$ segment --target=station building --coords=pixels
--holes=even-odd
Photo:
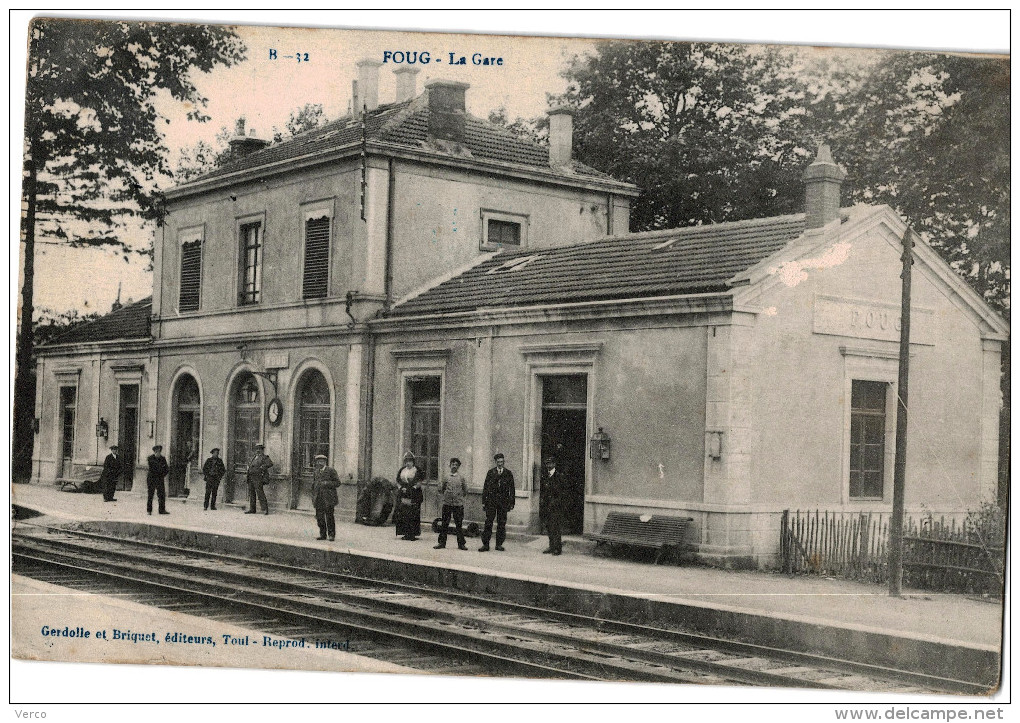
[[[435,486],[449,457],[460,457],[471,491],[466,518],[481,519],[480,486],[497,450],[515,474],[518,498],[509,523],[519,531],[539,532],[537,473],[542,456],[554,453],[576,489],[567,531],[596,531],[612,509],[694,517],[691,541],[703,559],[723,564],[775,564],[782,510],[888,511],[891,507],[900,299],[900,260],[905,224],[888,206],[839,207],[842,172],[824,147],[805,173],[805,213],[665,231],[628,233],[629,204],[639,190],[572,160],[570,110],[550,110],[550,145],[539,147],[465,113],[466,84],[432,80],[419,95],[413,69],[398,69],[397,102],[378,105],[378,63],[361,61],[355,104],[367,110],[271,147],[238,132],[233,161],[168,193],[169,213],[155,240],[153,297],[72,331],[39,350],[35,480],[49,482],[101,461],[115,440],[134,462],[122,486],[145,482],[144,456],[156,441],[170,451],[173,495],[201,485],[199,467],[212,446],[225,450],[228,499],[246,500],[243,471],[255,444],[263,441],[276,465],[268,496],[277,509],[309,509],[312,457],[323,452],[342,475],[341,508],[352,514],[359,485],[374,476],[394,477],[405,449],[413,451],[426,474],[425,519],[439,514]],[[914,267],[907,509],[958,515],[995,496],[997,474],[1000,356],[1009,328],[924,242],[917,241]]]

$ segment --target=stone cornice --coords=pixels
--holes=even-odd
[[[497,170],[506,175],[528,180],[577,188],[578,187],[634,197],[639,195],[640,191],[635,185],[608,178],[604,179],[596,177],[558,173],[551,168],[547,171],[526,165],[475,158],[455,158],[423,149],[416,149],[398,144],[369,141],[366,146],[368,152],[390,157],[416,161],[427,164],[488,173]],[[290,172],[336,161],[359,154],[361,150],[360,142],[348,144],[332,151],[312,153],[264,165],[228,173],[205,180],[198,180],[168,189],[165,194],[167,199],[172,201],[255,180],[262,177]]]

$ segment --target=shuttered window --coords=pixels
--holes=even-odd
[[[200,306],[201,274],[201,264],[202,244],[201,239],[181,244],[181,269],[179,307],[180,312],[197,311]]]
[[[303,299],[323,298],[327,296],[328,288],[328,273],[330,226],[330,219],[326,217],[308,218],[305,225],[305,249],[303,273]]]

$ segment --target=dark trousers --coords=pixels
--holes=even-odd
[[[438,541],[438,545],[445,546],[448,534],[446,530],[452,516],[455,524],[458,544],[459,547],[466,547],[466,541],[463,530],[464,507],[461,505],[444,505],[442,506],[441,523]]]
[[[561,537],[562,525],[562,516],[556,513],[552,513],[547,516],[545,523],[546,528],[549,539],[549,549],[555,552],[562,552],[562,541]]]
[[[335,519],[335,508],[332,506],[315,507],[316,517],[316,521],[318,525],[320,536],[334,539],[336,534]]]
[[[485,523],[481,538],[483,546],[488,546],[492,535],[493,520],[495,520],[496,524],[496,546],[501,546],[505,540],[506,536],[506,524],[508,511],[504,509],[492,508],[486,508],[485,512],[486,516]]]
[[[218,492],[219,481],[206,480],[205,485],[204,508],[205,509],[211,508],[215,510],[216,508],[217,490]]]
[[[116,476],[110,475],[104,478],[103,495],[104,500],[109,501],[114,500],[116,491],[117,481]]]
[[[249,512],[256,512],[256,498],[261,505],[263,511],[268,513],[268,504],[264,490],[264,484],[260,482],[248,482],[249,498]]]
[[[158,497],[158,508],[159,512],[166,512],[166,494],[164,480],[161,478],[157,480],[147,479],[147,512],[151,514],[154,495]]]

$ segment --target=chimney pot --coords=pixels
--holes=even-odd
[[[413,99],[417,94],[416,76],[421,72],[419,68],[411,66],[400,66],[393,71],[396,81],[396,102],[399,103]]]
[[[550,125],[549,136],[549,162],[551,166],[569,166],[572,158],[572,142],[574,109],[567,106],[558,106],[547,111]]]
[[[465,94],[470,85],[464,82],[444,80],[431,80],[425,84],[428,94],[429,116],[429,135],[436,139],[463,143],[466,112]]]
[[[841,186],[846,177],[846,172],[834,162],[829,146],[823,143],[819,145],[816,158],[804,172],[806,227],[810,229],[821,228],[839,217]]]
[[[245,132],[245,117],[237,118],[235,125],[235,136],[229,140],[231,155],[235,157],[244,157],[269,145],[269,141],[257,137],[256,132],[254,128],[249,129],[247,136]]]
[[[355,108],[356,112],[361,112],[362,108],[372,111],[376,110],[379,104],[378,87],[380,61],[366,58],[357,62],[358,74],[358,86],[359,100],[362,105]]]

